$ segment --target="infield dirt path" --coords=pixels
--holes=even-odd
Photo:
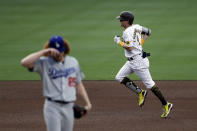
[[[92,111],[84,118],[75,121],[74,131],[167,131],[197,131],[197,81],[156,81],[158,85],[167,99],[174,104],[174,107],[169,118],[165,119],[160,118],[162,111],[161,105],[154,95],[149,91],[145,105],[141,109],[137,104],[137,96],[132,92],[125,88],[125,87],[114,81],[83,81],[86,87],[93,105]],[[42,113],[44,99],[42,96],[42,87],[40,81],[0,81],[0,131],[46,131]],[[144,88],[141,82],[135,81],[138,85]],[[78,103],[82,104],[80,100]]]

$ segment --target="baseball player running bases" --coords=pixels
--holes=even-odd
[[[46,125],[48,131],[72,131],[74,122],[74,108],[76,111],[76,106],[73,105],[76,100],[76,94],[79,94],[84,101],[86,105],[84,106],[85,112],[90,110],[92,107],[88,96],[84,86],[82,80],[84,76],[80,68],[78,61],[73,57],[68,55],[69,51],[70,51],[68,42],[60,36],[54,36],[45,45],[43,50],[33,53],[27,56],[23,59],[21,61],[22,66],[26,67],[32,72],[36,72],[40,74],[43,86],[43,94],[45,98],[44,111],[44,118]]]
[[[140,88],[130,79],[129,80],[128,76],[133,73],[136,73],[137,75],[142,81],[146,88],[151,90],[157,98],[161,101],[163,108],[163,112],[161,116],[162,118],[166,118],[170,112],[172,108],[173,104],[166,101],[166,100],[162,94],[158,87],[152,79],[151,75],[149,71],[149,61],[147,57],[151,54],[144,52],[142,46],[144,42],[151,34],[151,30],[145,27],[141,26],[137,24],[133,24],[134,19],[134,15],[131,12],[127,11],[123,11],[117,18],[120,22],[120,24],[124,29],[123,33],[122,38],[119,36],[115,36],[114,38],[114,42],[124,48],[125,54],[125,56],[128,60],[124,65],[119,71],[116,76],[116,80],[122,84],[123,84],[128,88],[133,91],[138,95],[139,99],[139,106],[142,107],[145,101],[147,95],[147,91]]]

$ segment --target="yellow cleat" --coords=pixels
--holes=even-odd
[[[167,118],[167,117],[171,110],[173,106],[173,104],[168,102],[164,107],[163,105],[163,114],[160,116],[163,118]]]
[[[147,91],[146,90],[142,90],[138,95],[139,95],[139,106],[142,107],[144,105],[145,99],[147,95]]]

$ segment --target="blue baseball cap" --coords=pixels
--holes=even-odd
[[[64,42],[64,39],[60,36],[52,36],[54,37],[50,38],[49,43],[49,47],[57,49],[60,53],[64,52],[66,49]]]

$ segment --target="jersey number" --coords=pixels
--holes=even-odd
[[[136,42],[136,40],[138,40],[137,41],[139,44],[139,46],[141,42],[138,34],[135,33],[134,36],[133,40],[134,38],[134,42]],[[136,38],[136,39],[135,39],[135,38]]]
[[[76,78],[74,77],[69,77],[68,80],[69,87],[76,87],[77,83],[76,85]]]
[[[139,44],[140,46],[141,44],[141,42],[138,35],[136,35],[137,41]]]
[[[140,43],[139,38],[139,36],[137,36],[137,40],[139,44]]]

